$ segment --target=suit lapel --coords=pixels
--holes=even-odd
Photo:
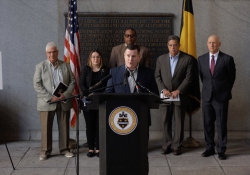
[[[178,71],[182,66],[184,60],[182,56],[182,53],[180,52],[177,64],[175,68],[174,73],[172,78],[174,78]]]
[[[62,75],[62,79],[64,80],[61,80],[65,83],[67,83],[67,73],[68,71],[64,69],[68,69],[67,68],[66,66],[63,66],[63,61],[59,60],[58,61],[58,68]]]
[[[125,66],[121,66],[117,73],[117,74],[119,77],[118,81],[119,80],[120,81],[116,83],[119,83],[124,81]],[[128,83],[120,85],[123,86],[124,86],[124,92],[126,93],[130,93],[130,89]]]
[[[169,54],[166,54],[166,58],[167,57],[164,61],[165,61],[165,65],[163,62],[162,67],[162,69],[166,71],[166,72],[165,76],[169,76],[170,78],[171,79],[172,79],[171,72],[170,61]],[[166,64],[166,68],[165,66]]]
[[[125,46],[125,44],[123,44],[121,45],[120,54],[121,54],[120,57],[123,58],[124,58]],[[124,62],[125,64],[125,59]]]
[[[45,67],[44,72],[47,72],[50,80],[51,81],[52,89],[54,89],[54,84],[53,77],[51,72],[50,63],[47,59],[45,62]]]
[[[146,76],[144,67],[143,67],[139,65],[138,69],[136,82],[139,82],[143,85],[144,84],[143,81],[145,77]],[[136,92],[136,86],[134,89],[134,92]]]
[[[139,66],[137,77],[136,81],[143,83],[143,80],[145,76],[143,67]]]
[[[211,77],[212,75],[210,69],[210,62],[209,53],[207,53],[204,58],[201,58],[205,60],[203,60],[204,62],[204,72],[207,72]]]
[[[213,76],[216,74],[220,66],[223,61],[223,54],[220,52],[219,51],[218,57],[216,61],[215,68],[214,67],[214,72]]]

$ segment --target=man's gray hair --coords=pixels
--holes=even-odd
[[[46,52],[47,50],[47,49],[52,47],[57,49],[57,45],[53,42],[48,42],[46,46]]]
[[[170,37],[169,35],[167,40],[168,40],[167,44],[170,40],[176,40],[179,45],[180,43],[180,38],[178,36],[174,35],[170,35]]]

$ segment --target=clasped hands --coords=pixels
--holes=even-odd
[[[63,100],[65,98],[64,94],[59,92],[60,96],[61,97],[57,97],[53,95],[51,98],[51,102],[60,101],[58,100]]]
[[[179,92],[181,91],[177,90],[171,92],[168,90],[164,89],[163,92],[164,96],[175,98],[181,93]]]

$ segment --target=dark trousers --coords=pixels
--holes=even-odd
[[[86,133],[87,139],[89,150],[94,150],[95,145],[96,143],[96,150],[99,150],[99,111],[97,110],[88,110],[90,111],[85,111],[83,112],[86,124]]]
[[[178,106],[171,103],[172,104],[168,105],[161,106],[162,120],[163,129],[163,133],[162,148],[165,150],[172,147],[175,149],[173,150],[180,150],[183,141],[184,135],[184,126],[185,114],[185,110],[186,106]],[[172,121],[174,117],[175,123],[175,129],[174,136],[172,136]]]
[[[214,136],[215,138],[215,121],[216,121],[218,136],[217,152],[220,153],[225,153],[227,146],[226,148],[227,140],[227,126],[228,110],[228,106],[229,102],[221,103],[217,102],[213,96],[212,99],[208,102],[202,101],[202,109],[204,124],[204,130],[206,145],[206,149],[209,150],[214,149],[215,145]]]
[[[52,151],[52,136],[53,122],[55,114],[57,115],[57,119],[59,135],[59,149],[61,154],[63,154],[69,151],[69,124],[70,110],[68,111],[64,111],[62,110],[60,102],[57,102],[57,107],[55,111],[40,111],[41,132],[41,146],[40,155],[50,155]]]

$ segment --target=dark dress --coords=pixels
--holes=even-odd
[[[81,104],[81,108],[83,111],[84,116],[86,124],[86,133],[89,150],[94,150],[95,145],[96,143],[96,150],[99,150],[99,111],[97,110],[88,110],[88,107]],[[103,78],[108,75],[109,75],[109,68],[105,66],[104,66],[97,72],[93,72],[91,67],[87,66],[85,66],[82,71],[80,75],[80,87],[83,95],[86,96],[89,94],[89,88],[97,83]],[[108,81],[104,81],[103,83],[91,90],[99,89],[99,88],[106,87]],[[104,89],[96,91],[97,92],[104,92],[105,88]]]

